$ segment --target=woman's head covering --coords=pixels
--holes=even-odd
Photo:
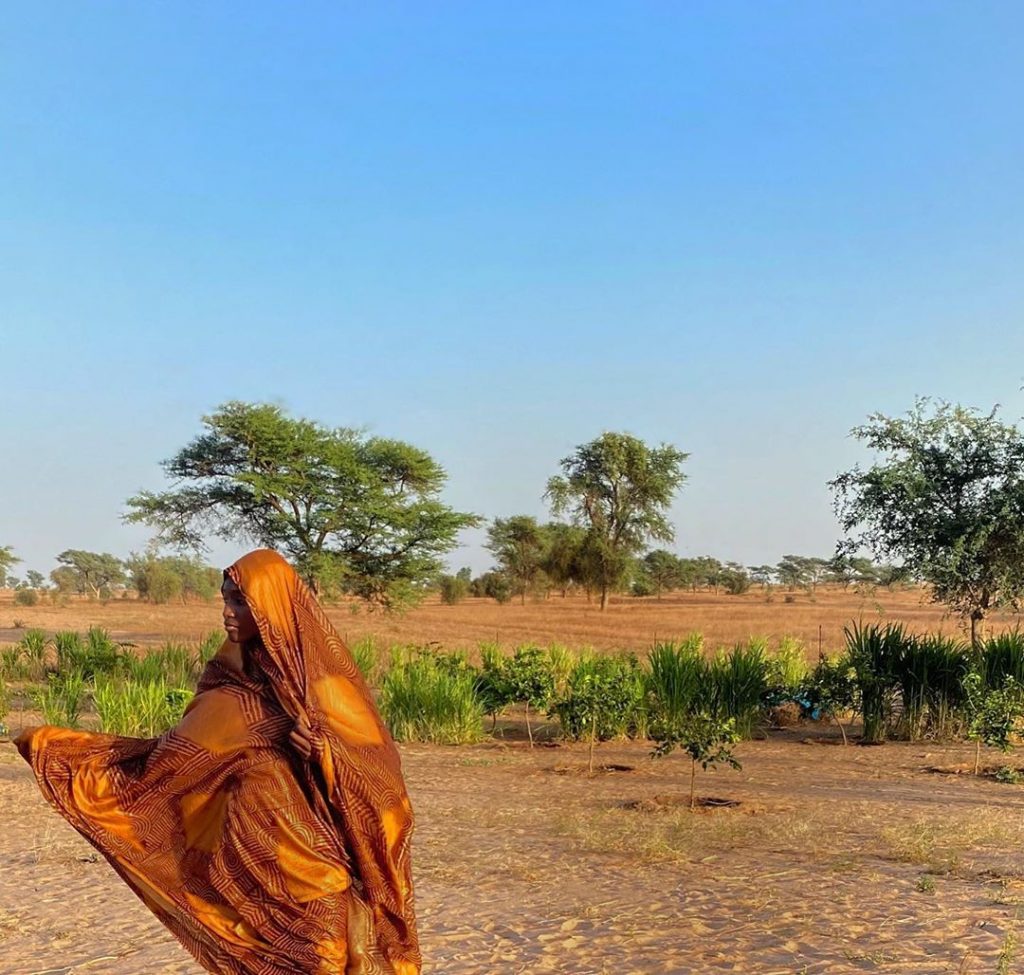
[[[344,837],[362,893],[372,913],[379,949],[400,975],[419,972],[419,954],[412,899],[410,849],[413,815],[401,773],[398,751],[375,706],[372,695],[352,657],[317,602],[293,568],[277,553],[263,548],[245,555],[226,570],[226,574],[239,586],[259,628],[263,646],[254,651],[256,662],[269,680],[282,707],[294,720],[304,716],[312,730],[311,789],[323,797],[324,811]]]

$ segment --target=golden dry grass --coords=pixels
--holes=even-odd
[[[756,636],[776,640],[786,635],[802,640],[810,653],[842,646],[844,626],[852,620],[904,622],[913,631],[959,632],[959,622],[930,600],[923,589],[861,591],[829,588],[815,594],[753,591],[740,597],[706,592],[668,594],[662,599],[617,597],[604,612],[583,596],[498,605],[491,600],[470,598],[454,606],[442,605],[436,597],[403,614],[370,613],[362,603],[344,602],[327,608],[337,628],[350,642],[370,634],[385,643],[433,643],[454,648],[471,648],[487,640],[510,646],[531,642],[603,649],[644,649],[656,640],[677,637],[697,630],[704,634],[708,647],[727,645]],[[0,640],[11,640],[14,623],[53,631],[102,625],[118,638],[145,644],[170,639],[197,640],[220,625],[220,603],[157,606],[132,599],[115,599],[105,604],[78,599],[61,608],[45,602],[35,607],[16,607],[11,592],[0,593]],[[987,625],[992,632],[1019,625],[1020,615],[994,613]]]

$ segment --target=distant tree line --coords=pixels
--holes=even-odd
[[[822,584],[891,585],[902,580],[926,583],[935,599],[970,622],[972,637],[991,610],[1024,606],[1024,434],[991,412],[922,399],[903,417],[874,414],[852,432],[877,458],[867,470],[857,465],[828,482],[843,535],[832,558],[786,555],[775,565],[746,566],[709,557],[680,558],[664,547],[675,540],[667,512],[685,479],[682,467],[688,455],[668,443],[653,447],[626,433],[605,432],[566,455],[544,489],[553,520],[517,515],[492,520],[486,536],[496,567],[474,580],[468,572],[444,573],[445,556],[456,547],[460,531],[484,523],[478,515],[454,510],[439,500],[448,474],[427,452],[410,444],[290,416],[275,405],[228,402],[203,419],[203,430],[163,465],[171,486],[164,492],[143,492],[129,499],[126,520],[154,527],[157,545],[174,545],[181,555],[137,555],[124,562],[106,553],[63,551],[49,580],[57,590],[97,596],[129,584],[154,601],[201,596],[214,590],[220,579],[202,557],[207,536],[274,547],[288,555],[317,593],[346,593],[386,607],[407,606],[438,585],[448,602],[470,593],[505,601],[534,592],[584,590],[605,606],[612,591],[658,595],[670,589],[704,587],[739,594],[757,585],[813,589]],[[20,561],[9,546],[0,548],[0,579],[32,593],[45,586],[39,572],[20,579],[11,571]]]
[[[914,581],[901,570],[860,557],[822,558],[786,555],[775,565],[746,566],[732,561],[723,562],[711,556],[684,557],[658,547],[630,560],[615,590],[639,597],[662,597],[665,593],[677,591],[703,591],[741,595],[756,587],[765,592],[776,586],[789,591],[803,590],[813,594],[819,585],[891,588],[897,584]],[[557,523],[540,524],[532,517],[522,515],[494,521],[488,531],[496,566],[474,578],[468,568],[439,577],[439,587],[443,602],[454,603],[469,596],[489,597],[503,603],[518,597],[524,603],[528,594],[543,599],[555,592],[564,597],[570,592],[598,593],[602,580],[588,576],[586,559],[580,557],[584,533],[578,528]],[[530,546],[508,544],[510,532],[530,540]]]
[[[155,603],[164,603],[194,599],[208,600],[218,594],[222,578],[221,570],[207,565],[199,558],[181,555],[161,555],[151,551],[122,560],[108,553],[98,553],[81,550],[66,550],[57,556],[58,567],[51,572],[48,581],[39,571],[29,570],[23,579],[9,573],[10,567],[19,562],[9,547],[0,548],[0,566],[4,571],[8,588],[14,589],[16,601],[21,605],[34,605],[41,594],[48,593],[54,596],[83,595],[90,598],[105,599],[134,589],[139,598]]]

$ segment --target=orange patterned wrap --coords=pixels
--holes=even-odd
[[[239,646],[227,642],[206,668],[182,722],[158,739],[140,740],[48,727],[27,730],[15,743],[33,769],[44,795],[110,862],[123,879],[207,970],[218,975],[419,975],[420,963],[412,895],[410,844],[413,820],[396,749],[354,661],[310,592],[281,556],[261,549],[242,558],[227,571],[245,595],[263,638],[247,663]],[[288,744],[288,733],[301,715],[312,728],[313,756],[302,762]]]

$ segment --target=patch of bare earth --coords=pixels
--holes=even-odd
[[[418,816],[416,867],[425,971],[446,975],[742,972],[757,975],[864,972],[978,975],[1018,970],[1011,945],[1024,939],[1020,907],[1024,902],[1024,788],[933,770],[973,762],[971,748],[898,744],[871,749],[823,744],[799,731],[739,746],[744,768],[699,777],[700,794],[737,800],[740,805],[691,811],[671,799],[688,791],[688,765],[680,756],[652,762],[642,744],[601,746],[598,764],[620,769],[586,775],[586,748],[490,743],[470,748],[403,747],[405,768]],[[89,847],[44,804],[20,759],[6,745],[0,757],[0,969],[5,975],[118,973],[122,975],[193,975],[199,971]]]

